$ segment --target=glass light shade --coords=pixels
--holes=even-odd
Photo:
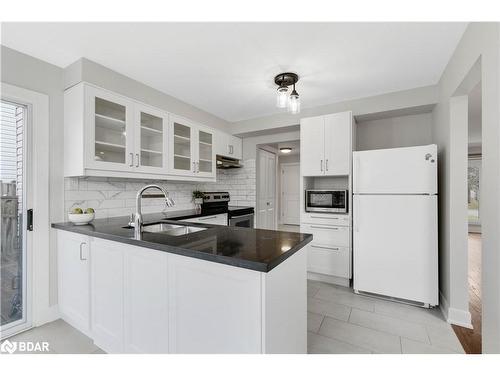
[[[292,114],[296,114],[300,113],[300,99],[298,93],[294,90],[291,94],[288,101],[288,111],[292,113]]]
[[[284,147],[280,148],[281,153],[289,153],[293,150],[289,147]]]
[[[284,86],[280,86],[277,90],[277,99],[276,106],[279,108],[285,108],[287,107],[288,97],[288,87]]]

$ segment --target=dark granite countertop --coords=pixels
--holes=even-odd
[[[88,225],[78,226],[68,222],[51,224],[54,228],[142,247],[176,254],[263,272],[268,272],[299,250],[312,240],[311,234],[267,230],[192,223],[188,225],[208,228],[206,230],[179,236],[170,236],[165,234],[144,232],[141,240],[134,240],[133,228],[127,228],[128,222],[128,217],[115,217],[117,218],[97,219]],[[193,210],[155,214],[143,214],[144,225],[161,221],[176,224],[182,219],[186,219],[203,215]]]

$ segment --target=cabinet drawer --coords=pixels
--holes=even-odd
[[[348,227],[313,224],[301,224],[301,232],[309,233],[313,234],[313,238],[312,243],[318,245],[326,245],[346,247],[350,247],[350,228]]]
[[[301,220],[303,223],[318,224],[326,224],[338,226],[350,226],[350,217],[347,215],[329,214],[313,213],[307,212],[303,212],[302,215]]]
[[[351,278],[350,253],[349,247],[335,247],[316,245],[312,243],[308,245],[308,271],[337,277],[347,278]]]

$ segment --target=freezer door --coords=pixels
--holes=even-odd
[[[415,194],[437,194],[437,145],[422,146],[379,150],[353,152],[353,175],[354,193],[376,193]]]
[[[437,236],[437,196],[417,196],[356,195],[353,202],[353,277],[354,289],[433,305],[438,305],[438,259]]]

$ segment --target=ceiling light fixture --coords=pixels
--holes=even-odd
[[[298,74],[286,72],[288,73],[280,73],[274,78],[274,82],[278,85],[277,94],[277,99],[276,106],[279,108],[286,108],[290,113],[295,114],[300,113],[300,100],[299,95],[295,88],[295,84],[298,82],[299,78]],[[288,87],[293,85],[293,89],[290,95],[288,95],[289,90]]]
[[[292,148],[290,147],[281,147],[280,150],[281,153],[290,153],[292,150]]]

